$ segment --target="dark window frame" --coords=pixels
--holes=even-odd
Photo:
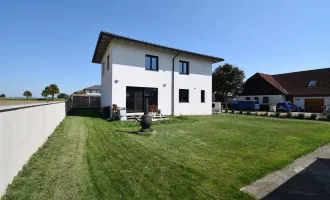
[[[93,93],[92,89],[89,89],[88,91],[89,93]]]
[[[201,103],[205,103],[205,90],[201,90]]]
[[[259,97],[254,97],[254,100],[259,101]]]
[[[189,89],[179,89],[179,103],[189,103]],[[185,98],[181,95],[184,95],[184,93],[182,92],[187,92],[187,97]],[[188,100],[183,100],[186,99]]]
[[[157,56],[146,54],[145,59],[145,68],[146,70],[155,71],[159,71],[159,57]],[[152,58],[155,58],[156,60],[156,69],[153,69],[152,64]],[[146,62],[146,58],[148,57],[150,58],[150,62],[149,65],[150,63],[150,68],[147,68]]]
[[[108,53],[107,58],[107,72],[109,70],[110,64],[110,58]]]
[[[249,97],[245,97],[245,100],[251,100],[251,98]]]
[[[268,104],[269,102],[269,97],[263,97],[263,102],[264,104]],[[264,100],[267,99],[267,101]]]
[[[102,77],[105,73],[105,62],[103,62],[102,65]]]
[[[190,65],[188,61],[179,60],[179,69],[179,74],[185,75],[189,75],[190,71],[190,69],[189,71]],[[184,70],[183,69],[184,64],[186,64],[187,70],[186,68],[186,73],[183,72]],[[181,70],[180,69],[182,65],[182,70]],[[180,71],[181,71],[182,71],[181,73]]]

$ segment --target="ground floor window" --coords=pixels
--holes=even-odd
[[[259,98],[258,97],[254,97],[254,100],[259,101]]]
[[[205,90],[201,90],[201,103],[205,103]]]
[[[263,97],[263,103],[269,103],[269,97]]]
[[[250,97],[246,97],[245,100],[250,100]]]
[[[179,89],[179,103],[189,103],[189,90],[187,89]]]

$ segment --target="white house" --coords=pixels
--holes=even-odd
[[[143,112],[145,94],[149,94],[149,105],[155,105],[160,109],[163,114],[184,115],[206,115],[212,113],[212,64],[218,62],[225,61],[222,58],[195,53],[138,40],[102,31],[99,35],[92,62],[101,64],[101,106],[111,106],[115,104],[119,107],[126,107],[128,113],[136,113]]]
[[[100,95],[101,93],[101,85],[94,85],[83,89],[84,93],[90,95],[88,94],[93,95]]]

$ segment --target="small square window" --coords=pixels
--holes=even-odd
[[[258,101],[260,99],[258,97],[254,97],[254,100]]]
[[[189,103],[189,90],[185,89],[179,89],[179,103]]]
[[[89,93],[92,93],[92,90],[89,90]]]
[[[146,54],[145,61],[145,68],[149,70],[153,70],[158,71],[158,58],[157,56],[147,55]]]
[[[250,100],[250,97],[246,97],[245,100]]]
[[[308,86],[311,87],[315,87],[316,83],[316,80],[311,80]]]
[[[187,74],[188,76],[189,72],[189,62],[183,61],[179,61],[179,73],[182,74]]]
[[[263,97],[263,103],[268,104],[269,102],[269,97]]]
[[[205,103],[205,90],[201,90],[201,103]]]

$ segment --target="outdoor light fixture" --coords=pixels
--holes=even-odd
[[[167,84],[163,84],[163,87],[166,87]]]

